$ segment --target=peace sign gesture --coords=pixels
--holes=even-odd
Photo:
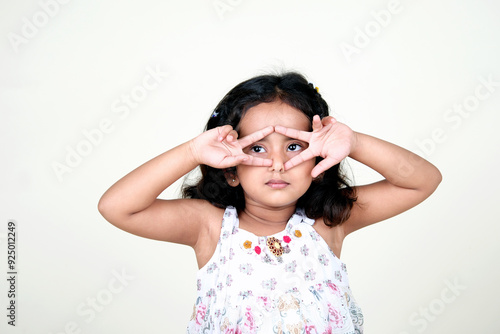
[[[285,170],[293,167],[303,162],[319,156],[325,158],[317,164],[313,169],[311,173],[314,178],[331,167],[337,164],[350,154],[357,142],[356,133],[345,124],[337,122],[335,118],[329,116],[321,120],[319,116],[315,114],[312,124],[313,132],[301,131],[281,126],[275,126],[275,132],[279,133],[288,137],[293,138],[309,143],[309,147],[302,152],[285,163]]]
[[[261,158],[246,154],[243,151],[244,148],[258,141],[275,131],[272,125],[246,136],[238,140],[238,134],[229,124],[206,131],[191,141],[191,150],[195,159],[199,164],[203,164],[220,169],[231,167],[241,164],[257,166],[270,166],[273,160]]]

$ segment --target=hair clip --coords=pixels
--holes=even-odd
[[[212,117],[216,117],[220,114],[216,111],[214,111],[211,116]]]
[[[319,93],[319,89],[316,85],[315,87],[312,83],[309,83],[309,86],[314,89],[315,89],[317,93]]]

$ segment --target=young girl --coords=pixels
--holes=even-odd
[[[316,89],[299,73],[286,73],[282,75],[263,75],[240,83],[225,96],[211,116],[204,133],[160,155],[123,177],[104,194],[99,203],[99,210],[107,220],[121,229],[140,236],[188,245],[194,248],[199,268],[196,300],[192,317],[188,325],[187,333],[362,333],[364,318],[349,288],[346,266],[339,259],[344,238],[350,233],[403,212],[423,201],[435,190],[441,180],[440,172],[432,164],[402,148],[374,137],[355,132],[329,115],[328,106]],[[386,179],[372,184],[350,187],[341,172],[340,162],[348,156],[372,168]],[[201,169],[202,176],[195,185],[184,186],[184,199],[170,200],[156,199],[166,188],[197,166]]]

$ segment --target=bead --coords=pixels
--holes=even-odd
[[[280,257],[283,253],[283,249],[281,245],[281,243],[278,239],[274,237],[271,237],[267,239],[267,245],[269,249],[275,256]]]

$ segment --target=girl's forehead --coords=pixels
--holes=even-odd
[[[274,126],[279,125],[304,131],[309,131],[311,127],[311,122],[303,112],[287,104],[280,101],[265,103],[261,103],[249,109],[245,114],[238,125],[240,136],[245,136],[268,126]]]

